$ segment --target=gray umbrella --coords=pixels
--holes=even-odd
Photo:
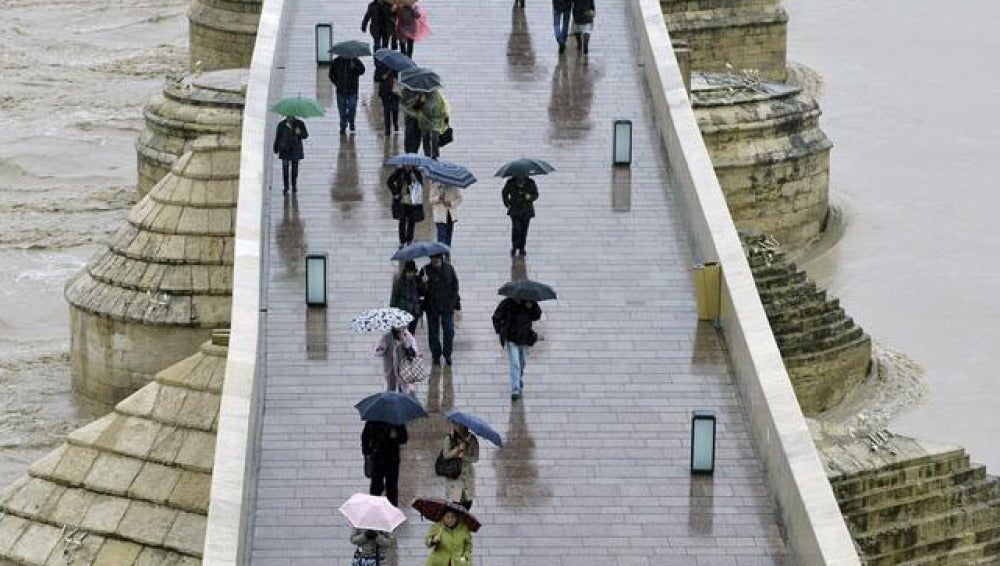
[[[407,89],[418,92],[431,92],[443,87],[440,77],[433,71],[424,67],[414,67],[400,72],[398,82]]]
[[[544,175],[549,173],[555,171],[555,168],[545,161],[540,159],[528,158],[520,158],[504,164],[493,176],[500,177],[524,177],[538,175]]]
[[[363,42],[355,40],[350,40],[337,43],[332,45],[328,52],[346,58],[355,58],[372,55],[369,45]]]

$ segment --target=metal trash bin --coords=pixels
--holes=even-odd
[[[693,272],[698,320],[715,320],[719,317],[721,294],[721,270],[718,262],[706,262],[702,264],[695,264]]]

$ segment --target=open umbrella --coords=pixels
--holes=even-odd
[[[420,154],[410,153],[404,153],[393,156],[386,161],[386,165],[403,166],[425,167],[429,164],[435,161],[429,157]]]
[[[502,439],[499,433],[495,430],[487,423],[479,417],[454,409],[445,414],[446,420],[466,426],[473,433],[488,440],[498,447],[502,447]]]
[[[351,329],[356,332],[386,332],[394,328],[401,328],[407,326],[413,319],[413,315],[401,309],[393,307],[382,307],[384,308],[370,309],[359,314],[351,321]]]
[[[465,188],[471,185],[477,181],[476,177],[464,166],[441,160],[433,160],[424,167],[428,177],[443,184],[458,187]]]
[[[556,291],[548,285],[527,279],[506,283],[498,289],[498,294],[507,297],[520,300],[543,301],[557,299]]]
[[[414,419],[428,417],[427,413],[418,401],[409,395],[393,391],[385,391],[370,396],[358,402],[355,406],[362,421],[379,421],[396,425],[400,425]]]
[[[346,58],[355,58],[372,55],[369,45],[367,43],[355,40],[349,40],[336,43],[332,45],[328,52]]]
[[[434,255],[450,254],[450,247],[445,244],[438,242],[416,242],[398,250],[390,259],[401,261],[411,260],[422,257],[426,257]]]
[[[451,502],[438,498],[419,498],[413,502],[413,508],[419,512],[423,518],[436,522],[440,521],[447,511],[452,511],[459,515],[465,522],[471,532],[476,532],[480,529],[481,525],[480,521],[460,504]]]
[[[443,87],[440,77],[433,71],[427,68],[421,67],[413,67],[400,72],[398,80],[403,87],[412,91],[423,92],[431,92]]]
[[[344,515],[348,522],[357,529],[391,532],[406,520],[404,513],[391,504],[385,496],[374,496],[363,493],[356,493],[339,508],[340,513]]]
[[[411,68],[417,67],[416,63],[413,62],[411,58],[396,50],[386,48],[382,48],[375,51],[374,56],[375,60],[392,70],[398,72]]]
[[[300,96],[288,97],[279,100],[270,110],[282,115],[306,118],[315,117],[321,117],[325,115],[325,111],[318,102],[310,98],[304,98]]]
[[[555,168],[545,161],[540,159],[528,158],[521,158],[509,162],[505,164],[496,172],[494,176],[499,177],[507,177],[544,175],[549,173],[555,171]]]

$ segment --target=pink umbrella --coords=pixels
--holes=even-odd
[[[341,506],[339,510],[353,527],[360,529],[391,532],[406,520],[405,514],[390,503],[385,496],[373,496],[362,493],[356,493]]]

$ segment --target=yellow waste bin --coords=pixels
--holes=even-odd
[[[697,313],[699,320],[715,320],[719,317],[721,290],[720,265],[716,262],[708,262],[701,264],[695,264],[693,271]]]

